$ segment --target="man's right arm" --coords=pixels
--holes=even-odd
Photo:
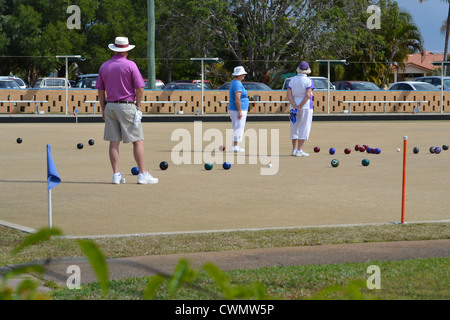
[[[106,95],[105,90],[98,90],[98,98],[100,103],[102,114],[102,115],[103,120],[105,115],[106,99]]]

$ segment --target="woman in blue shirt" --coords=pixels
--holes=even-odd
[[[230,96],[229,109],[230,117],[232,122],[233,134],[233,145],[231,149],[232,152],[244,152],[244,149],[239,148],[239,144],[242,140],[245,127],[249,104],[247,92],[242,83],[245,76],[247,74],[243,66],[239,66],[234,69],[233,75],[234,79],[231,83],[229,92]]]

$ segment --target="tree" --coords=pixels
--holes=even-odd
[[[147,30],[146,26],[147,20],[147,9],[145,0],[134,1],[130,0],[104,0],[91,3],[98,3],[93,20],[86,24],[83,31],[86,41],[86,45],[84,48],[84,56],[88,59],[80,64],[86,73],[93,72],[97,72],[102,63],[111,58],[113,53],[108,48],[108,44],[113,43],[117,36],[123,36],[128,37],[131,43],[136,45],[136,48],[130,51],[130,59],[134,59],[140,70],[147,70]]]
[[[67,7],[71,4],[66,0],[55,0],[51,1],[43,0],[12,0],[0,6],[0,28],[3,32],[4,37],[0,36],[0,54],[4,56],[0,65],[1,74],[18,74],[29,83],[33,83],[38,77],[58,69],[63,69],[64,62],[57,59],[56,55],[72,54],[74,51],[83,50],[85,42],[83,30],[69,29],[66,24],[68,16]],[[80,0],[79,5],[83,13],[84,20],[91,19],[92,5],[88,0]],[[6,39],[2,47],[2,38]]]
[[[385,49],[384,36],[381,36],[385,30],[369,29],[367,23],[369,16],[367,9],[375,1],[363,0],[355,0],[351,1],[333,1],[333,7],[322,13],[323,24],[325,31],[319,40],[318,45],[321,49],[324,58],[330,59],[347,60],[350,64],[346,66],[335,66],[332,70],[331,76],[337,80],[364,80],[373,82],[379,85],[382,83],[383,75],[386,68],[384,63],[379,62],[385,60]]]
[[[211,0],[194,1],[190,0],[174,0],[174,13],[186,21],[186,25],[196,25],[205,32],[200,34],[207,39],[212,39],[211,43],[201,42],[204,52],[214,50],[218,52],[222,52],[229,62],[229,68],[239,65],[245,66],[248,70],[248,79],[260,81],[265,79],[272,84],[281,74],[295,69],[301,59],[312,58],[314,54],[315,38],[319,37],[321,32],[319,18],[320,12],[328,9],[331,4],[323,1],[307,0],[284,1],[280,0],[231,0],[227,1]],[[217,48],[209,47],[216,44]]]
[[[445,38],[444,53],[444,61],[447,61],[448,48],[450,33],[450,0],[441,0],[441,1],[449,4],[448,13],[446,24]],[[447,66],[444,65],[444,74],[446,74],[446,70]],[[419,0],[420,3],[423,3],[423,1],[428,1],[426,0]]]
[[[156,74],[165,81],[198,77],[200,73],[200,67],[189,59],[193,57],[221,57],[223,64],[206,66],[209,77],[217,84],[226,81],[234,67],[242,65],[250,72],[247,79],[265,82],[272,86],[280,81],[282,75],[294,72],[301,60],[310,61],[315,72],[319,67],[312,62],[318,59],[346,59],[353,62],[350,66],[336,68],[334,75],[368,79],[382,79],[381,74],[390,74],[386,63],[399,62],[414,45],[410,45],[399,36],[402,29],[407,37],[419,38],[418,30],[405,30],[407,25],[414,27],[411,19],[399,18],[398,7],[394,0],[333,0],[327,1],[313,0],[155,0],[156,40]],[[72,4],[70,0],[0,0],[0,74],[14,73],[26,78],[28,82],[55,70],[64,71],[64,62],[56,59],[55,55],[72,54],[82,55],[86,60],[78,63],[81,73],[96,73],[103,62],[109,59],[113,53],[106,47],[118,36],[127,36],[136,47],[130,54],[129,58],[135,61],[145,77],[147,68],[147,0],[76,0],[81,12],[81,29],[70,29],[65,25],[68,18],[67,7]],[[366,23],[368,18],[367,8],[371,3],[382,6],[382,30],[368,30]]]
[[[422,39],[419,28],[413,24],[411,15],[399,9],[398,5],[395,3],[384,8],[386,14],[382,20],[383,29],[386,31],[383,36],[387,46],[385,47],[388,66],[382,85],[383,88],[387,83],[389,78],[389,73],[394,62],[396,62],[402,66],[407,59],[409,53],[418,52],[423,54],[424,50],[422,43]],[[389,5],[390,0],[386,1]]]

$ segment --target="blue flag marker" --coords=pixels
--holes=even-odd
[[[52,158],[51,151],[51,147],[49,143],[47,146],[47,173],[48,189],[46,190],[50,190],[61,182],[61,178],[60,178],[53,160]]]
[[[52,208],[51,189],[59,184],[61,181],[55,165],[52,158],[51,151],[51,147],[49,143],[47,146],[47,166],[48,196],[48,212],[49,228],[52,228]]]

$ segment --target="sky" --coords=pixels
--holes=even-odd
[[[440,29],[443,23],[447,18],[449,5],[447,1],[437,0],[427,0],[420,3],[419,0],[396,0],[400,8],[403,9],[411,14],[417,27],[420,29],[424,42],[424,47],[426,51],[437,52],[443,53],[445,42],[445,35],[441,35]]]

